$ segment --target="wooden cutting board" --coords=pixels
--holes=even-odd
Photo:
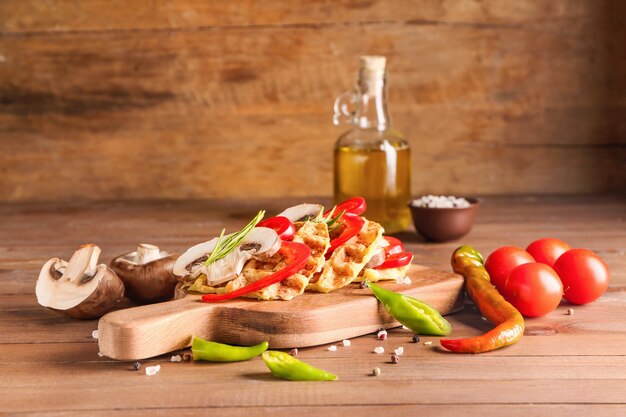
[[[250,299],[240,299],[211,304],[200,302],[200,296],[188,296],[182,299],[121,310],[109,313],[101,318],[98,325],[100,352],[111,358],[121,360],[139,360],[159,355],[189,346],[192,334],[208,340],[237,345],[252,345],[267,340],[272,348],[288,348],[314,346],[363,335],[385,328],[395,327],[399,325],[386,311],[368,289],[361,289],[355,283],[348,287],[326,294],[308,292],[290,301],[261,301]],[[380,283],[385,287],[417,298],[433,306],[445,315],[463,309],[463,278],[453,273],[436,270],[413,264],[407,275],[412,280],[412,284]]]

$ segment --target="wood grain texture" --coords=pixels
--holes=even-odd
[[[585,417],[589,415],[608,417],[623,417],[623,405],[589,404],[580,405],[560,404],[518,404],[514,405],[472,404],[453,405],[449,404],[430,404],[408,405],[384,405],[340,406],[330,405],[318,408],[310,408],[299,406],[277,407],[246,407],[246,414],[255,415],[266,415],[270,413],[278,417],[291,417],[295,415],[306,417],[318,417],[322,412],[324,416],[338,416],[342,417],[346,415],[404,417],[408,415],[425,415],[433,417],[467,415],[489,417],[499,417],[505,414],[510,417],[544,416],[548,415],[554,417]],[[205,409],[190,407],[178,407],[165,409],[148,408],[129,410],[89,410],[89,415],[96,417],[121,415],[131,417],[144,416],[148,413],[152,416],[168,416],[174,413],[178,416],[185,417],[201,415]],[[20,413],[20,416],[35,417],[83,416],[85,411],[62,411],[60,412],[32,412]],[[218,412],[220,416],[228,417],[232,416],[239,417],[243,410],[239,407],[221,407]]]
[[[48,2],[6,0],[0,7],[0,201],[89,200],[162,198],[253,197],[324,195],[331,194],[332,145],[342,130],[331,126],[330,109],[333,97],[352,86],[359,54],[380,53],[390,57],[390,106],[394,124],[407,135],[413,147],[413,193],[491,194],[496,193],[581,193],[626,190],[626,141],[624,89],[624,43],[619,41],[624,3],[613,1],[502,2],[498,1],[312,1],[295,8],[280,2],[264,2],[261,11],[255,2],[139,1],[119,7],[100,0],[83,4],[59,0]]]
[[[613,197],[487,198],[482,202],[475,227],[463,241],[473,245],[485,254],[504,244],[523,246],[544,234],[563,238],[573,246],[589,247],[605,258],[613,275],[609,290],[596,303],[573,307],[574,315],[565,314],[571,305],[564,303],[546,317],[527,320],[527,332],[518,344],[484,355],[455,355],[440,352],[437,337],[423,337],[418,345],[411,342],[412,332],[398,328],[390,330],[387,341],[376,340],[375,333],[352,339],[352,345],[330,352],[323,346],[300,349],[298,358],[339,375],[340,380],[328,383],[292,383],[273,379],[260,359],[234,364],[171,363],[169,354],[141,362],[145,366],[161,364],[161,372],[154,377],[130,370],[132,363],[98,356],[98,342],[90,335],[97,326],[96,320],[76,321],[36,305],[34,285],[38,270],[49,256],[69,256],[80,242],[95,241],[103,247],[103,262],[143,241],[157,243],[168,249],[181,249],[215,234],[225,225],[229,230],[245,223],[250,214],[261,208],[274,212],[298,200],[161,202],[71,204],[3,204],[0,210],[0,414],[35,416],[118,415],[144,416],[167,415],[264,415],[343,416],[347,413],[376,416],[422,414],[438,416],[478,415],[491,416],[622,416],[625,408],[626,346],[626,233],[625,222],[626,199]],[[450,255],[459,242],[428,244],[409,231],[400,235],[419,263],[447,270]],[[464,311],[447,316],[453,327],[453,337],[477,336],[491,327],[469,301]],[[398,365],[390,364],[389,353],[400,345],[405,349]],[[383,371],[378,378],[368,376],[375,366]],[[378,345],[387,351],[381,356],[371,352]]]
[[[288,302],[267,302],[245,299],[213,304],[202,303],[199,296],[188,296],[182,299],[116,311],[103,316],[98,323],[100,351],[110,358],[124,360],[137,360],[156,356],[189,346],[193,336],[222,343],[249,346],[268,341],[271,349],[297,348],[320,345],[364,335],[382,328],[390,328],[400,326],[371,295],[371,290],[351,286],[326,294],[308,292]],[[413,264],[406,275],[413,281],[408,285],[389,283],[381,283],[385,287],[416,298],[434,307],[443,315],[462,310],[464,303],[463,278],[453,273],[426,268]]]
[[[77,7],[71,0],[58,0],[43,3],[36,0],[6,0],[0,4],[0,14],[4,17],[0,30],[12,33],[131,30],[129,29],[194,29],[208,27],[341,24],[384,21],[413,21],[480,24],[487,25],[513,25],[548,19],[571,19],[594,10],[601,14],[603,10],[585,1],[567,2],[548,2],[541,0],[531,0],[521,3],[489,1],[428,0],[417,1],[413,0],[363,1],[341,0],[302,1],[296,8],[282,2],[266,2],[261,4],[252,0],[239,0],[235,2],[208,2],[200,0],[178,0],[174,2],[161,0],[137,0],[130,3],[119,0],[92,0]]]

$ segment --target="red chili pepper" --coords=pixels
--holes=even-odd
[[[202,296],[202,301],[207,302],[214,302],[232,299],[246,294],[252,292],[260,290],[268,286],[279,282],[293,275],[302,269],[306,264],[310,256],[311,252],[310,248],[306,245],[302,243],[292,242],[287,242],[283,241],[278,253],[285,257],[286,266],[278,271],[259,280],[229,293],[223,294],[206,294]]]
[[[353,197],[339,204],[333,209],[328,210],[322,215],[327,218],[333,211],[333,215],[336,216],[343,211],[346,213],[352,214],[359,215],[365,212],[366,208],[366,200],[362,197]]]
[[[293,223],[287,218],[282,216],[277,216],[268,218],[258,223],[255,227],[266,227],[272,229],[276,231],[281,240],[288,241],[292,240],[295,234],[295,227]]]
[[[390,244],[384,248],[385,255],[387,256],[402,252],[406,251],[405,250],[403,243],[398,239],[394,237],[388,236],[384,236],[384,239]]]
[[[491,283],[489,275],[484,266],[482,255],[470,246],[464,245],[455,250],[452,256],[453,271],[464,276],[466,290],[485,318],[497,326],[483,335],[461,339],[441,339],[440,342],[443,347],[453,352],[464,353],[479,353],[493,350],[516,343],[524,335],[525,322],[518,310],[505,300]]]
[[[350,239],[355,236],[360,232],[363,227],[365,223],[364,219],[358,215],[345,213],[342,217],[343,229],[340,235],[336,238],[330,241],[330,246],[325,255],[326,259],[329,259],[334,250],[340,246],[344,244]]]
[[[387,256],[383,264],[377,266],[373,268],[377,270],[384,269],[396,268],[404,266],[410,263],[413,258],[413,254],[409,252],[401,252],[395,253]]]

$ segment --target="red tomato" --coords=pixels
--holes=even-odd
[[[387,257],[388,256],[397,253],[403,252],[405,249],[403,243],[398,239],[394,237],[388,236],[384,236],[384,239],[390,244],[384,248],[384,251]]]
[[[552,268],[542,263],[533,262],[520,265],[514,268],[511,272],[503,287],[502,293],[504,297],[526,317],[537,317],[542,316],[554,310],[559,304],[561,300],[563,292],[563,288],[559,277]]]
[[[358,234],[361,230],[365,224],[365,220],[361,217],[355,214],[345,213],[342,217],[343,221],[343,225],[341,227],[341,233],[335,238],[330,241],[330,245],[325,255],[326,259],[330,259],[332,254],[335,249],[344,244],[350,239]]]
[[[413,254],[409,252],[400,252],[387,256],[384,263],[373,268],[377,270],[384,269],[396,268],[404,266],[410,263],[413,258]]]
[[[347,213],[360,215],[365,212],[367,207],[365,199],[362,197],[353,197],[338,204],[334,207],[334,211],[331,209],[324,212],[323,216],[328,217],[332,211],[333,216],[336,216],[343,211]]]
[[[570,246],[561,240],[553,238],[543,238],[545,239],[540,239],[533,242],[525,249],[536,261],[553,267],[556,260],[564,253],[570,249]]]
[[[584,304],[592,302],[602,295],[607,289],[609,282],[609,271],[607,265],[600,257],[590,250],[582,249],[571,249],[560,256],[554,264],[554,268],[561,280],[564,288],[564,298],[568,301],[575,304]]]
[[[287,218],[282,216],[278,216],[274,217],[271,217],[261,221],[257,225],[257,227],[266,227],[272,229],[277,232],[277,233],[282,240],[292,240],[295,234],[295,227],[293,223]]]
[[[518,247],[506,246],[498,249],[491,253],[485,262],[485,266],[490,276],[491,282],[499,289],[501,289],[512,270],[519,265],[536,261],[534,259],[529,253]]]

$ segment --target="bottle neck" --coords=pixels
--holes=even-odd
[[[356,126],[363,129],[375,128],[380,131],[389,128],[390,122],[389,116],[387,110],[386,100],[385,75],[384,71],[373,73],[364,70],[360,71],[357,86],[357,91],[355,121]]]

